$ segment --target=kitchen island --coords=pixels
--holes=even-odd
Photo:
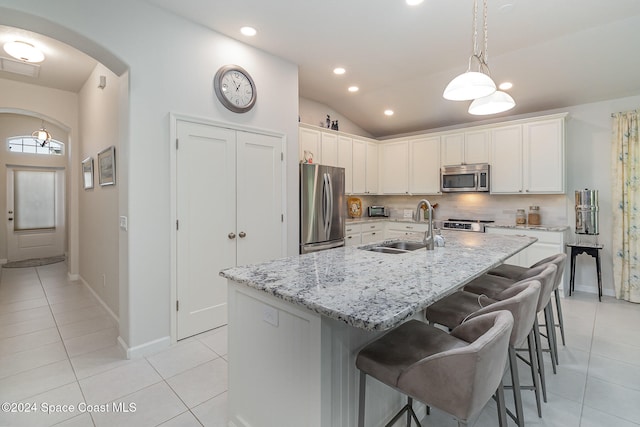
[[[423,249],[401,254],[378,253],[352,247],[335,249],[224,270],[219,274],[228,279],[229,305],[229,425],[234,427],[291,426],[355,426],[357,415],[357,372],[355,360],[358,350],[387,330],[411,318],[421,318],[423,309],[469,282],[535,242],[536,238],[445,231],[446,246],[430,251]],[[371,380],[367,389],[367,426],[383,425],[403,404],[401,394]]]

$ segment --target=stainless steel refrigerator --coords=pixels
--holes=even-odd
[[[316,164],[300,164],[300,253],[302,254],[344,246],[344,222],[346,214],[346,203],[344,194],[345,182],[345,169],[341,168]]]

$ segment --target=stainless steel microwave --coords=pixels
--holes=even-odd
[[[480,164],[469,164],[450,166],[445,166],[441,168],[441,190],[443,193],[450,192],[488,192],[490,188],[489,185],[489,172],[490,168],[489,164],[484,163]]]

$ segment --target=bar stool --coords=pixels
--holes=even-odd
[[[555,358],[553,340],[554,335],[550,333],[551,325],[553,325],[553,312],[550,308],[549,304],[557,271],[557,266],[552,263],[528,269],[526,276],[531,276],[515,283],[508,279],[501,277],[486,274],[475,279],[465,286],[464,290],[470,292],[480,295],[483,294],[495,299],[500,298],[501,293],[512,286],[518,285],[529,280],[538,280],[541,285],[540,293],[536,309],[537,314],[544,311],[547,334],[546,336],[551,354],[551,360],[554,373],[556,372]],[[546,382],[545,377],[539,326],[538,317],[535,315],[534,326],[534,334],[538,364],[538,368],[543,396],[543,400],[547,403]]]
[[[563,276],[567,258],[566,254],[559,253],[545,258],[539,261],[528,268],[509,264],[503,264],[494,269],[489,271],[488,274],[494,275],[507,278],[516,281],[531,268],[534,268],[552,262],[559,268],[555,279],[553,293],[554,291],[556,311],[558,315],[558,323],[553,326],[560,329],[563,347],[566,345],[565,334],[560,295],[559,286]],[[559,364],[557,346],[557,340],[555,334],[555,329],[552,329],[554,337],[556,360],[556,364]],[[570,291],[571,294],[571,286]]]
[[[502,380],[507,358],[507,349],[513,324],[513,317],[510,312],[503,310],[478,316],[457,327],[449,334],[439,329],[417,320],[408,321],[364,347],[357,356],[356,365],[360,372],[360,385],[358,427],[364,427],[366,376],[371,376],[406,395],[408,399],[407,404],[386,426],[392,425],[407,411],[407,426],[411,426],[412,418],[421,426],[412,408],[413,398],[440,409],[456,417],[459,426],[463,426],[482,409],[495,392],[497,397],[500,425],[506,425]]]
[[[460,291],[446,297],[427,307],[426,314],[427,321],[445,326],[451,329],[462,323],[479,315],[500,310],[507,310],[511,312],[514,318],[514,325],[510,337],[508,349],[509,368],[511,374],[516,414],[514,415],[507,409],[508,413],[520,427],[524,427],[524,416],[517,362],[516,348],[523,346],[527,341],[529,353],[529,363],[534,384],[532,388],[535,393],[538,412],[538,416],[541,417],[540,390],[538,379],[533,328],[541,285],[536,279],[513,286],[502,292],[501,297],[499,301],[464,291]]]

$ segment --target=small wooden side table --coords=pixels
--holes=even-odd
[[[598,283],[598,291],[599,301],[601,301],[602,293],[601,261],[600,260],[600,251],[604,246],[603,244],[591,243],[569,243],[565,245],[571,249],[571,270],[569,292],[569,297],[574,290],[575,266],[575,260],[578,255],[584,253],[595,258],[596,262],[597,277]]]

